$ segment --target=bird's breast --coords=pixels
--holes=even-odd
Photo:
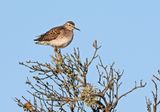
[[[69,44],[72,40],[73,39],[73,35],[59,35],[58,38],[57,38],[54,40],[50,41],[50,45],[55,46],[61,48],[63,48],[67,46],[68,44],[69,46]]]

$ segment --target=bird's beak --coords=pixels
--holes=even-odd
[[[73,28],[79,31],[81,30],[75,27]]]

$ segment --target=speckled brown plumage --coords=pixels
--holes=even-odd
[[[64,25],[56,27],[55,27],[51,29],[45,33],[41,35],[36,39],[33,40],[36,41],[36,44],[47,45],[49,45],[53,47],[62,48],[66,47],[71,42],[73,38],[73,31],[74,29],[78,30],[80,29],[76,28],[74,22],[70,21],[66,22]]]

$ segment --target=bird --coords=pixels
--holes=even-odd
[[[80,31],[80,28],[79,30],[76,26],[75,28],[75,23],[72,21],[67,21],[66,23],[60,26],[54,27],[45,33],[40,35],[41,36],[37,36],[39,37],[35,39],[34,40],[36,44],[44,45],[48,45],[54,47],[55,49],[64,48],[66,47],[72,42],[74,34],[73,31],[74,29]]]

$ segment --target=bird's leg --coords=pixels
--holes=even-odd
[[[58,49],[57,47],[54,47],[54,51],[55,53],[59,50]]]
[[[56,47],[54,49],[55,53],[54,51],[55,55],[55,58],[56,70],[57,73],[61,73],[62,72],[61,65],[63,62],[63,58],[61,54],[61,50]]]
[[[59,49],[56,47],[54,47],[55,58],[56,57],[59,55],[61,55],[61,53],[60,49]]]
[[[62,60],[61,50],[59,49],[58,48],[56,54],[57,52],[57,56],[58,60]]]
[[[55,55],[56,58],[60,56],[58,55],[61,55],[61,53],[60,49],[59,49],[56,47],[54,47],[54,51]]]
[[[62,57],[60,49],[59,49],[56,47],[54,47],[54,49],[55,57],[57,61],[62,60]]]
[[[62,55],[61,54],[61,50],[59,49],[57,50],[58,54]]]

